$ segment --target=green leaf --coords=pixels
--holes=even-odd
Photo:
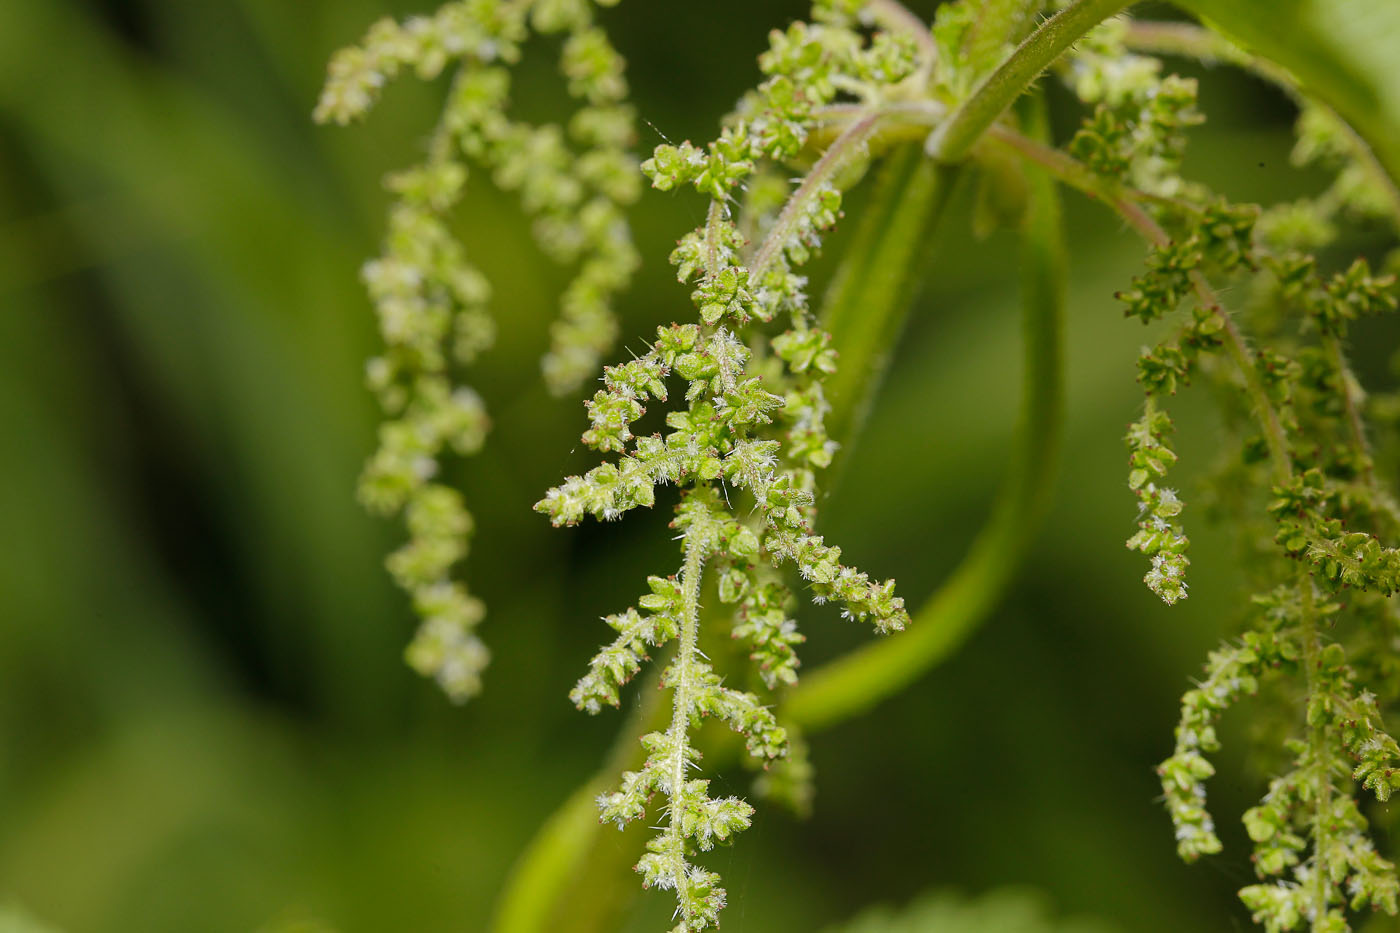
[[[1394,67],[1394,52],[1400,41],[1400,5],[1391,0],[1177,0],[1179,5],[1201,17],[1204,22],[1247,49],[1281,65],[1293,73],[1305,89],[1334,108],[1366,139],[1392,178],[1400,178],[1400,71]]]

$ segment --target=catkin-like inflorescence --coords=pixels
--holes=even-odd
[[[455,71],[424,162],[385,179],[393,200],[382,254],[364,266],[363,277],[377,313],[385,349],[368,364],[368,381],[387,413],[377,452],[368,460],[359,491],[367,507],[387,515],[405,510],[411,540],[388,560],[393,577],[410,593],[423,622],[406,655],[413,668],[436,679],[454,701],[475,695],[490,654],[474,632],[484,608],[452,574],[463,559],[472,522],[461,497],[436,482],[448,455],[467,456],[481,449],[489,423],[481,397],[461,383],[462,370],[494,342],[490,285],[451,231],[451,214],[462,200],[470,163],[485,168],[499,187],[517,193],[543,251],[577,271],[560,299],[560,317],[551,327],[551,347],[541,363],[546,383],[554,393],[569,393],[591,376],[616,337],[611,301],[628,282],[638,262],[623,211],[641,193],[635,160],[627,151],[635,136],[621,59],[595,24],[592,0],[468,0],[444,5],[434,15],[376,22],[359,44],[336,53],[315,114],[317,121],[346,124],[367,113],[387,81],[410,69],[424,80]],[[564,34],[560,64],[570,94],[581,103],[566,128],[513,121],[507,113],[512,64],[531,32]]]
[[[838,445],[826,434],[823,379],[836,368],[836,347],[809,316],[801,267],[815,254],[826,231],[840,218],[845,171],[863,160],[871,119],[840,136],[782,200],[752,196],[747,202],[760,216],[735,217],[736,199],[750,180],[763,179],[763,166],[793,160],[807,144],[821,108],[844,94],[869,105],[918,70],[913,39],[877,32],[870,37],[855,29],[860,4],[825,2],[815,8],[813,21],[773,32],[760,64],[767,80],[745,97],[716,140],[702,148],[688,143],[660,145],[641,168],[658,191],[692,188],[711,199],[707,224],[682,238],[670,257],[681,283],[689,285],[697,321],[663,326],[644,355],[604,370],[603,385],[586,404],[590,424],[583,443],[615,458],[550,490],[536,507],[557,525],[617,517],[633,507],[654,505],[658,484],[682,487],[674,523],[685,557],[675,577],[653,579],[638,607],[607,620],[617,635],[593,660],[571,697],[587,712],[620,703],[619,692],[653,652],[674,641],[676,653],[661,678],[672,697],[672,727],[643,738],[647,761],[599,801],[603,819],[621,824],[644,817],[653,796],[665,798],[665,823],[637,866],[645,885],[675,892],[679,932],[715,927],[726,896],[717,876],[691,859],[749,825],[753,809],[739,798],[710,798],[708,780],[687,776],[700,757],[690,743],[690,729],[703,718],[715,718],[743,736],[750,758],[765,765],[790,755],[790,735],[758,693],[734,687],[701,652],[701,578],[707,570],[716,581],[720,606],[733,606],[732,637],[744,645],[767,691],[796,682],[802,638],[791,615],[794,600],[780,570],[790,563],[815,602],[834,601],[848,618],[871,623],[880,633],[902,629],[909,617],[891,581],[877,582],[843,562],[841,550],[814,533],[816,472],[830,464]],[[769,783],[771,792],[802,806],[810,768],[804,759]],[[632,430],[652,403],[671,403],[675,394],[684,399],[665,413],[665,433],[637,437]],[[744,230],[761,231],[761,243],[748,242]],[[765,328],[784,315],[786,328]]]
[[[662,824],[636,866],[645,885],[674,891],[678,933],[715,928],[727,894],[698,856],[749,826],[755,811],[739,797],[712,797],[691,734],[708,717],[740,734],[765,792],[801,810],[810,798],[810,765],[800,736],[774,714],[773,694],[798,680],[803,637],[793,616],[799,590],[884,633],[910,621],[892,582],[871,580],[815,531],[818,475],[836,456],[826,385],[840,350],[809,312],[804,267],[821,247],[886,120],[939,118],[984,94],[1031,8],[1005,1],[943,3],[928,35],[892,4],[817,0],[809,21],[771,32],[759,86],[743,96],[713,142],[661,145],[638,167],[627,153],[634,131],[622,61],[595,20],[591,0],[461,0],[401,24],[387,19],[334,59],[316,118],[343,124],[365,113],[388,80],[409,68],[425,79],[455,71],[424,162],[386,180],[393,199],[383,253],[363,270],[386,347],[367,370],[387,417],[361,483],[361,498],[376,511],[404,514],[411,538],[388,562],[424,619],[408,657],[459,700],[476,692],[488,653],[474,632],[485,610],[454,576],[473,526],[462,496],[440,479],[445,460],[478,451],[490,426],[482,400],[462,384],[461,370],[492,343],[491,290],[450,229],[473,164],[518,197],[544,253],[574,269],[542,368],[550,389],[567,393],[592,377],[616,336],[610,304],[637,265],[623,213],[647,179],[656,191],[695,190],[710,201],[705,224],[679,240],[670,258],[694,305],[694,319],[661,327],[642,355],[608,367],[586,407],[585,445],[609,459],[548,491],[535,508],[560,527],[655,505],[658,485],[680,488],[673,523],[682,556],[674,575],[650,577],[636,606],[605,619],[611,634],[569,696],[587,713],[622,704],[622,692],[654,654],[667,653],[659,681],[672,700],[670,725],[641,737],[646,760],[598,800],[602,820],[624,826],[659,806]],[[1054,65],[1090,112],[1061,152],[1017,135],[1009,112],[990,135],[1113,208],[1150,242],[1146,268],[1118,296],[1127,314],[1164,332],[1136,361],[1146,406],[1128,433],[1129,485],[1139,500],[1138,531],[1127,542],[1151,561],[1144,582],[1169,606],[1187,596],[1183,503],[1165,482],[1176,461],[1166,400],[1200,376],[1219,388],[1231,462],[1221,471],[1261,591],[1248,630],[1210,655],[1203,679],[1183,697],[1173,754],[1158,768],[1182,857],[1190,861],[1222,847],[1205,802],[1220,716],[1273,679],[1290,683],[1276,694],[1300,725],[1285,745],[1292,764],[1244,816],[1258,880],[1239,895],[1266,930],[1347,930],[1346,909],[1398,910],[1396,868],[1371,844],[1354,784],[1383,801],[1400,785],[1400,747],[1383,728],[1384,711],[1400,697],[1400,665],[1392,659],[1400,562],[1400,509],[1382,478],[1393,471],[1397,443],[1372,444],[1368,415],[1400,412],[1400,399],[1368,399],[1348,365],[1345,340],[1354,321],[1397,308],[1396,282],[1361,260],[1334,272],[1305,251],[1333,244],[1344,221],[1381,219],[1400,231],[1400,195],[1357,134],[1326,107],[1304,97],[1278,69],[1263,70],[1301,103],[1294,162],[1336,172],[1323,195],[1262,210],[1215,197],[1180,174],[1188,130],[1200,121],[1194,80],[1166,73],[1160,60],[1129,50],[1146,35],[1182,36],[1115,17],[1095,28]],[[565,127],[524,125],[507,115],[512,64],[530,33],[561,34],[560,70],[579,109]],[[730,670],[710,631],[722,613],[754,676]],[[975,146],[970,158],[996,164],[988,177],[1015,178],[1009,154]],[[1211,41],[1211,56],[1250,67],[1250,55]],[[653,405],[665,406],[662,429],[639,428]]]

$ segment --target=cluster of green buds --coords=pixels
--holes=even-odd
[[[1170,218],[1177,236],[1152,246],[1147,259],[1147,270],[1116,296],[1125,306],[1125,315],[1149,324],[1172,313],[1189,297],[1195,297],[1189,319],[1152,348],[1144,348],[1138,359],[1138,381],[1148,396],[1145,415],[1131,426],[1126,440],[1130,453],[1129,487],[1140,499],[1139,531],[1127,541],[1128,548],[1142,552],[1153,563],[1143,582],[1169,605],[1188,595],[1184,575],[1190,560],[1184,554],[1189,545],[1177,517],[1184,507],[1174,490],[1159,485],[1177,458],[1165,441],[1172,428],[1170,417],[1159,407],[1160,401],[1190,382],[1203,354],[1220,350],[1224,320],[1220,306],[1202,301],[1199,284],[1207,272],[1226,275],[1251,265],[1250,237],[1257,211],[1216,200],[1200,207],[1181,201]]]
[[[549,389],[563,395],[590,378],[616,339],[612,297],[627,285],[638,261],[623,210],[641,194],[635,158],[627,152],[635,136],[621,59],[595,24],[592,0],[466,0],[445,5],[432,15],[376,22],[361,42],[334,55],[315,119],[345,125],[368,112],[385,83],[410,68],[425,81],[455,69],[440,118],[429,140],[426,161],[385,180],[393,197],[382,255],[364,266],[363,277],[376,309],[385,349],[368,364],[368,381],[386,413],[377,452],[370,458],[360,484],[361,499],[374,512],[405,513],[411,540],[388,561],[396,581],[410,593],[423,622],[406,655],[413,668],[436,679],[457,702],[476,694],[489,653],[474,631],[485,609],[453,575],[453,566],[465,558],[472,521],[459,494],[436,482],[448,454],[469,455],[481,449],[489,425],[482,399],[462,382],[462,371],[495,340],[490,284],[451,231],[451,214],[462,200],[471,162],[486,168],[499,188],[518,193],[542,249],[557,262],[577,268],[564,293],[542,368]],[[530,33],[564,34],[560,64],[570,94],[581,103],[566,128],[513,121],[507,114],[512,65]]]
[[[1099,174],[1123,181],[1151,194],[1174,197],[1192,194],[1196,188],[1179,175],[1186,142],[1184,130],[1205,120],[1196,108],[1197,81],[1172,74],[1162,76],[1160,60],[1127,52],[1124,45],[1125,18],[1110,19],[1093,30],[1061,67],[1067,81],[1082,101],[1095,108],[1068,145],[1069,152]]]
[[[1185,571],[1190,562],[1185,553],[1190,545],[1177,518],[1184,506],[1174,490],[1157,485],[1178,458],[1165,441],[1172,428],[1170,418],[1150,401],[1142,419],[1131,425],[1126,441],[1130,451],[1129,487],[1138,495],[1140,503],[1139,531],[1127,541],[1127,548],[1139,551],[1151,560],[1151,568],[1143,580],[1168,606],[1187,596]]]
[[[837,445],[825,430],[824,378],[836,369],[837,353],[808,311],[801,267],[817,252],[823,235],[840,217],[842,186],[862,160],[874,120],[858,118],[822,153],[794,190],[760,217],[736,218],[737,194],[769,164],[784,164],[800,155],[820,120],[819,109],[845,95],[867,105],[881,99],[920,66],[909,37],[857,31],[858,4],[819,3],[812,22],[773,32],[759,63],[767,79],[742,101],[719,138],[703,148],[687,143],[659,146],[641,168],[657,190],[692,188],[711,199],[706,224],[682,238],[670,257],[681,283],[689,285],[698,322],[662,326],[645,354],[604,370],[603,386],[587,403],[586,446],[616,458],[559,484],[535,506],[556,525],[573,525],[587,516],[607,520],[656,501],[656,486],[673,483],[682,490],[673,525],[682,543],[682,567],[673,577],[652,577],[637,607],[605,620],[617,636],[596,655],[570,697],[588,713],[621,703],[620,693],[652,653],[675,642],[675,654],[661,677],[673,700],[671,728],[644,737],[645,765],[623,775],[618,789],[599,798],[603,818],[621,825],[644,816],[653,797],[664,798],[665,821],[637,866],[645,885],[675,891],[679,932],[715,927],[726,896],[717,876],[691,859],[749,825],[753,809],[739,798],[710,798],[708,780],[687,776],[699,759],[690,732],[704,718],[716,718],[744,737],[750,759],[766,767],[792,754],[790,734],[758,694],[730,687],[699,650],[702,580],[708,567],[721,605],[733,607],[730,635],[745,647],[767,692],[796,682],[801,636],[791,615],[796,600],[781,571],[791,563],[814,601],[836,603],[847,618],[870,623],[879,633],[900,630],[910,619],[891,581],[878,582],[844,563],[841,550],[814,533],[816,472],[830,464]],[[790,768],[771,770],[767,790],[801,807],[810,766],[802,754]],[[632,430],[652,403],[668,403],[675,381],[684,384],[684,404],[667,410],[664,435],[636,436]],[[748,242],[744,229],[763,231],[761,243]],[[783,315],[788,327],[770,326]]]
[[[1339,905],[1348,899],[1351,910],[1369,906],[1395,914],[1400,887],[1393,865],[1376,852],[1356,800],[1338,784],[1344,774],[1384,802],[1400,783],[1400,746],[1383,730],[1376,695],[1357,688],[1355,672],[1345,663],[1345,650],[1334,642],[1318,652],[1309,633],[1319,620],[1338,614],[1342,607],[1293,586],[1282,586],[1256,599],[1260,624],[1238,642],[1211,653],[1203,680],[1183,697],[1174,753],[1158,768],[1167,804],[1176,825],[1179,854],[1188,861],[1221,851],[1221,843],[1205,805],[1204,781],[1216,772],[1206,756],[1220,749],[1214,726],[1223,712],[1243,697],[1255,695],[1264,679],[1313,671],[1304,719],[1316,741],[1289,740],[1294,769],[1273,779],[1261,803],[1244,814],[1243,822],[1254,847],[1252,859],[1261,883],[1243,888],[1241,898],[1268,930],[1292,930],[1302,917],[1318,919],[1317,929],[1348,930]]]
[[[1368,824],[1348,786],[1354,780],[1383,803],[1400,783],[1400,746],[1383,730],[1375,695],[1358,689],[1353,671],[1345,664],[1346,653],[1340,644],[1331,643],[1315,657],[1303,658],[1308,646],[1297,641],[1304,631],[1298,625],[1278,630],[1282,651],[1291,651],[1290,666],[1302,661],[1314,669],[1306,710],[1306,724],[1319,741],[1292,741],[1293,770],[1273,779],[1261,804],[1244,813],[1244,825],[1254,845],[1253,861],[1261,883],[1245,887],[1239,895],[1266,929],[1288,930],[1307,917],[1315,930],[1348,931],[1342,904],[1353,911],[1368,907],[1396,914],[1400,892],[1394,864],[1380,855],[1367,835]],[[1340,607],[1332,602],[1311,607],[1321,618],[1336,613]],[[1298,602],[1296,593],[1281,598],[1280,603]],[[1339,778],[1348,782],[1346,792],[1339,785]],[[1308,858],[1309,838],[1314,849]]]
[[[682,554],[675,574],[652,576],[636,606],[604,619],[611,633],[569,696],[589,714],[615,706],[654,653],[668,652],[659,686],[670,694],[670,725],[641,737],[646,760],[597,801],[602,819],[622,827],[658,808],[662,824],[636,866],[645,885],[674,891],[678,933],[715,928],[727,894],[699,856],[749,826],[755,810],[738,796],[712,797],[692,734],[709,718],[740,734],[763,789],[801,809],[810,798],[810,766],[801,737],[773,711],[800,673],[797,589],[886,634],[910,622],[892,582],[872,580],[816,531],[819,474],[836,456],[826,378],[837,372],[839,349],[809,310],[804,269],[841,215],[844,192],[862,172],[885,122],[902,113],[933,141],[984,95],[1036,7],[1006,0],[941,4],[931,31],[889,0],[815,0],[810,20],[771,33],[759,85],[740,100],[713,142],[660,145],[637,170],[622,61],[594,21],[594,0],[459,0],[426,17],[376,23],[362,43],[336,55],[316,118],[343,124],[365,113],[387,81],[409,67],[425,79],[456,69],[424,162],[387,180],[393,199],[383,253],[364,270],[385,345],[367,373],[387,416],[360,487],[369,508],[405,515],[411,539],[388,562],[424,619],[408,658],[460,700],[476,692],[488,653],[474,632],[485,610],[454,577],[473,525],[461,496],[440,480],[446,459],[478,451],[490,426],[482,400],[461,382],[461,370],[493,342],[490,286],[450,230],[472,164],[487,169],[498,188],[517,193],[545,254],[575,268],[542,368],[550,389],[567,394],[592,377],[617,336],[610,304],[638,264],[623,213],[648,179],[656,191],[694,190],[710,201],[705,224],[680,239],[670,258],[694,305],[694,319],[661,326],[644,354],[603,369],[602,385],[586,402],[585,445],[609,459],[548,491],[535,507],[559,527],[655,506],[660,485],[679,487],[673,523]],[[1163,482],[1176,461],[1164,401],[1201,374],[1220,384],[1241,512],[1257,505],[1257,525],[1242,520],[1265,591],[1250,630],[1209,657],[1205,679],[1184,696],[1174,752],[1159,770],[1182,856],[1189,861],[1221,849],[1204,796],[1219,716],[1270,678],[1295,680],[1300,732],[1286,744],[1294,765],[1245,816],[1259,881],[1240,895],[1267,930],[1346,930],[1346,908],[1398,909],[1396,870],[1370,843],[1354,784],[1384,801],[1400,783],[1400,748],[1384,730],[1381,711],[1400,697],[1400,664],[1391,659],[1400,577],[1400,509],[1377,478],[1382,457],[1367,440],[1366,398],[1347,364],[1344,342],[1353,320],[1396,308],[1395,282],[1361,262],[1327,276],[1304,251],[1333,243],[1341,220],[1385,218],[1400,230],[1400,195],[1355,132],[1324,106],[1303,98],[1295,163],[1336,169],[1336,181],[1322,197],[1260,210],[1218,199],[1180,175],[1187,131],[1199,121],[1195,85],[1134,48],[1180,28],[1106,20],[1053,65],[1092,112],[1062,151],[1019,135],[1007,118],[986,133],[1112,208],[1150,243],[1146,270],[1118,295],[1128,316],[1173,328],[1137,360],[1146,410],[1128,432],[1129,485],[1139,499],[1139,530],[1126,544],[1152,561],[1144,582],[1169,606],[1187,596],[1183,502]],[[579,109],[565,127],[520,124],[507,115],[512,65],[530,33],[563,34],[560,68]],[[748,678],[703,650],[713,620],[728,618],[727,633],[754,665]],[[1254,59],[1220,41],[1204,46],[1217,59],[1254,68]],[[993,178],[999,170],[991,143],[971,149]],[[651,405],[665,406],[664,430],[639,428]],[[1227,310],[1219,294],[1247,295],[1244,306]]]

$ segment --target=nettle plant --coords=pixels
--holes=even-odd
[[[582,438],[604,461],[545,492],[535,508],[558,527],[619,518],[674,485],[676,553],[633,606],[605,619],[610,634],[568,696],[588,714],[621,705],[628,684],[657,659],[610,766],[566,804],[535,841],[501,900],[499,929],[555,929],[574,869],[591,856],[602,824],[656,823],[635,865],[644,886],[674,895],[676,932],[717,927],[727,894],[703,854],[749,826],[754,807],[743,798],[713,795],[707,774],[738,750],[720,740],[698,747],[704,719],[725,723],[760,769],[754,792],[802,811],[812,791],[804,734],[854,715],[905,685],[955,647],[995,602],[1042,507],[1058,432],[1063,249],[1056,182],[1090,196],[1145,239],[1146,269],[1118,294],[1126,313],[1165,334],[1136,360],[1145,402],[1126,439],[1140,529],[1126,544],[1149,561],[1144,583],[1168,605],[1188,597],[1184,502],[1172,488],[1170,396],[1195,377],[1214,387],[1229,440],[1210,486],[1247,554],[1254,623],[1210,655],[1203,678],[1184,696],[1173,754],[1158,768],[1181,856],[1189,861],[1221,850],[1204,794],[1221,713],[1269,685],[1259,704],[1296,723],[1284,745],[1286,766],[1244,818],[1258,879],[1239,895],[1266,930],[1345,931],[1347,910],[1397,910],[1397,871],[1368,838],[1364,799],[1400,789],[1400,750],[1381,717],[1400,694],[1395,593],[1400,583],[1400,511],[1388,486],[1400,398],[1363,393],[1345,356],[1350,324],[1397,307],[1395,280],[1365,262],[1315,258],[1348,224],[1396,225],[1400,190],[1362,136],[1286,71],[1198,25],[1128,20],[1115,0],[950,2],[927,24],[893,0],[817,0],[808,20],[772,31],[758,80],[706,145],[664,143],[642,159],[623,67],[589,0],[464,0],[402,23],[386,19],[333,58],[316,119],[345,124],[367,113],[383,85],[402,71],[452,80],[422,163],[387,178],[394,198],[382,254],[363,268],[385,345],[367,372],[387,415],[360,486],[369,509],[404,514],[410,538],[387,562],[423,619],[407,660],[459,702],[480,691],[489,653],[476,632],[485,611],[458,576],[473,523],[461,493],[438,479],[445,458],[477,452],[490,425],[481,398],[463,383],[472,360],[492,343],[491,289],[450,229],[472,165],[519,198],[545,254],[574,270],[541,369],[548,388],[566,397],[601,374]],[[953,579],[912,617],[893,584],[856,569],[816,530],[820,477],[860,422],[918,280],[922,242],[968,178],[977,184],[976,232],[1002,224],[1021,231],[1026,370],[1020,448],[996,512]],[[1169,73],[1158,54],[1233,63],[1281,86],[1300,106],[1295,162],[1329,169],[1336,180],[1320,197],[1267,207],[1238,203],[1180,175],[1188,128],[1199,122],[1196,81]],[[611,305],[638,265],[625,213],[646,183],[706,203],[704,225],[682,236],[670,257],[692,310],[657,329],[643,354],[604,367],[619,337]],[[511,67],[531,36],[557,36],[566,88],[579,105],[566,126],[531,126],[509,116]],[[799,594],[888,636],[799,679]],[[804,271],[842,214],[843,193],[870,172],[878,175],[865,215],[824,299],[814,308]],[[1051,143],[1036,83],[1047,71],[1083,102],[1085,117],[1063,146]],[[664,407],[664,431],[638,436],[631,429],[652,406]]]

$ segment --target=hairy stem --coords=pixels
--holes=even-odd
[[[823,328],[830,332],[841,357],[837,371],[826,379],[825,388],[832,410],[825,420],[829,434],[847,449],[853,444],[883,380],[894,345],[912,307],[914,294],[927,268],[930,250],[924,247],[944,212],[958,177],[958,169],[940,168],[926,160],[917,146],[907,144],[892,154],[880,174],[870,203],[824,299],[820,315]]]
[[[683,799],[688,764],[689,734],[694,687],[690,678],[697,650],[699,623],[699,590],[703,569],[704,549],[698,532],[693,528],[685,535],[685,557],[680,580],[682,595],[682,617],[680,621],[679,643],[673,668],[676,672],[676,681],[669,685],[672,690],[672,718],[668,734],[673,753],[669,766],[670,774],[667,833],[679,852],[684,850],[684,836],[680,819],[676,815]],[[678,856],[672,870],[677,892],[684,891],[686,886],[685,859]],[[689,914],[683,917],[682,929],[689,929]]]
[[[962,44],[961,51],[968,61],[978,62],[985,61],[998,52],[1006,43],[1016,41],[1023,33],[1023,27],[1043,5],[1039,0],[984,0]]]
[[[1027,37],[1004,63],[980,82],[973,91],[928,138],[925,151],[940,163],[960,161],[983,134],[1054,60],[1097,24],[1129,5],[1129,0],[1075,0],[1071,4],[1049,19]]]
[[[1142,206],[1143,195],[1104,179],[1070,156],[1002,127],[993,127],[987,137],[1003,143],[1047,170],[1062,182],[1114,210],[1125,222],[1154,246],[1167,246],[1170,242],[1169,235]],[[1263,430],[1270,453],[1276,482],[1286,482],[1292,475],[1292,464],[1282,423],[1264,387],[1253,354],[1239,328],[1204,275],[1197,271],[1190,274],[1191,285],[1201,305],[1220,321],[1226,349],[1242,378],[1255,415]]]
[[[855,716],[902,689],[953,652],[988,613],[1014,573],[1043,510],[1053,478],[1062,420],[1062,336],[1066,261],[1058,195],[1046,173],[1031,172],[1030,208],[1023,236],[1022,291],[1026,359],[1017,452],[991,518],[953,574],[915,614],[910,629],[897,638],[873,642],[804,676],[784,703],[782,713],[807,730],[815,730]],[[1030,117],[1039,123],[1038,107]]]
[[[1308,746],[1313,766],[1317,772],[1317,789],[1313,815],[1313,853],[1312,898],[1314,909],[1310,928],[1316,933],[1327,929],[1326,919],[1331,880],[1324,862],[1324,852],[1328,849],[1333,793],[1331,769],[1329,765],[1330,750],[1325,719],[1320,719],[1308,731]],[[1322,651],[1321,637],[1317,629],[1312,581],[1308,571],[1300,569],[1298,574],[1301,597],[1301,634],[1309,705],[1319,689],[1319,669]]]
[[[860,150],[869,139],[879,119],[879,112],[869,111],[849,125],[824,153],[791,196],[775,221],[768,235],[755,254],[749,266],[750,280],[758,281],[777,257],[786,242],[793,234],[808,204],[845,163],[847,159]]]
[[[1374,487],[1374,465],[1359,405],[1358,393],[1360,389],[1348,363],[1340,340],[1334,335],[1328,334],[1323,337],[1323,346],[1338,374],[1350,437],[1359,460],[1362,477],[1367,486]]]
[[[705,231],[705,253],[707,273],[712,276],[717,275],[721,265],[718,252],[720,240],[720,225],[724,216],[724,206],[719,200],[712,200],[708,210]]]
[[[569,929],[603,931],[611,928],[611,915],[619,908],[615,898],[599,895],[636,855],[630,845],[600,846],[605,835],[616,840],[618,833],[605,833],[606,827],[599,821],[597,798],[614,787],[619,773],[639,767],[644,757],[638,736],[666,728],[661,692],[652,676],[638,691],[639,700],[619,730],[603,765],[562,803],[540,827],[517,862],[499,897],[492,933],[540,933],[558,928],[559,913],[570,892],[588,891],[588,898],[572,903]],[[691,546],[695,536],[688,535],[681,577],[687,617],[692,620],[683,628],[677,662],[685,648],[686,629],[691,633],[690,650],[693,659],[699,626],[699,591],[702,575],[703,548]],[[673,696],[671,729],[674,729],[678,698]],[[638,826],[628,828],[626,835],[635,835]]]

